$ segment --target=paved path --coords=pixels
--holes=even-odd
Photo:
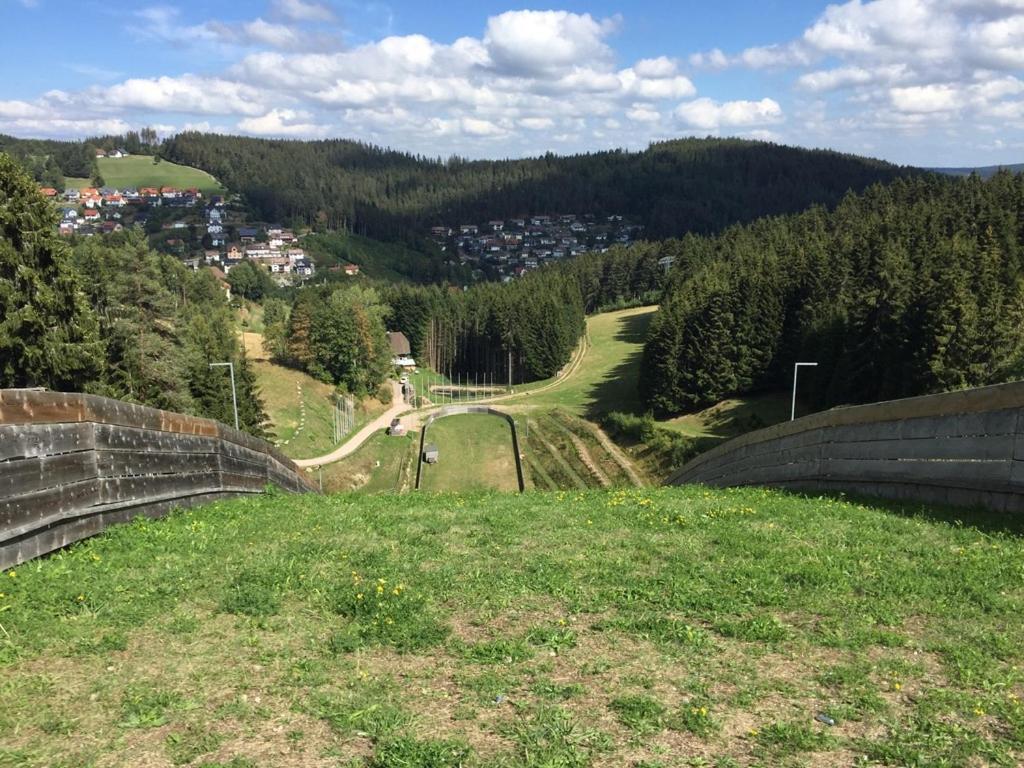
[[[388,427],[392,419],[398,416],[405,416],[403,423],[407,429],[417,428],[427,416],[443,406],[434,403],[434,407],[414,412],[404,403],[400,383],[392,381],[392,405],[386,412],[364,427],[345,443],[328,454],[309,459],[293,459],[294,463],[300,468],[313,467],[338,461],[352,454],[375,433]],[[531,392],[510,394],[472,401],[465,404],[488,404],[542,392],[559,385],[579,370],[589,345],[589,341],[585,335],[577,349],[574,357],[553,381]]]
[[[396,381],[392,381],[392,405],[388,410],[366,425],[346,442],[328,454],[310,459],[293,459],[294,463],[301,468],[318,466],[338,461],[352,454],[368,439],[374,434],[387,428],[393,419],[409,410],[408,405],[404,402],[401,389],[401,384]]]

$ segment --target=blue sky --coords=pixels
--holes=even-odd
[[[802,0],[719,0],[710,4],[659,0],[562,2],[541,6],[461,0],[434,3],[374,0],[254,0],[250,2],[0,0],[5,45],[0,51],[0,131],[25,136],[78,137],[152,125],[165,134],[192,128],[259,136],[356,138],[430,155],[492,157],[624,147],[638,150],[652,141],[684,135],[738,135],[807,146],[823,146],[918,165],[976,165],[1024,161],[1024,0],[854,0],[832,4]]]

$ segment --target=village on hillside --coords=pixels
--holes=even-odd
[[[600,218],[593,214],[562,214],[558,215],[539,215],[501,220],[491,220],[477,224],[463,224],[456,228],[435,225],[430,232],[430,238],[444,252],[456,255],[460,263],[507,281],[550,263],[591,252],[605,252],[613,244],[629,245],[640,237],[643,227],[615,214]]]
[[[116,187],[69,187],[61,191],[51,187],[41,187],[41,193],[59,208],[59,233],[65,237],[111,234],[129,227],[139,227],[145,231],[155,249],[178,257],[195,271],[204,266],[214,269],[219,278],[246,259],[263,266],[279,284],[297,283],[314,276],[316,268],[292,231],[278,225],[250,222],[241,206],[230,204],[226,195],[205,195],[197,188],[178,188],[170,186]],[[130,156],[122,150],[97,151],[97,157],[117,159]],[[358,266],[342,265],[338,269],[348,276],[358,274]]]
[[[41,193],[59,208],[59,234],[68,237],[88,237],[115,233],[134,226],[144,229],[154,249],[177,257],[194,269],[210,266],[222,278],[245,259],[263,266],[280,285],[300,283],[316,275],[316,264],[300,243],[300,235],[278,224],[253,221],[239,198],[221,194],[206,194],[196,187],[152,186],[68,186],[65,190],[42,186]],[[620,215],[599,216],[591,213],[530,216],[431,228],[427,239],[451,260],[472,269],[477,278],[508,281],[547,264],[590,252],[603,252],[613,245],[628,245],[641,237],[644,228]],[[97,158],[109,161],[132,157],[123,149],[97,150]],[[359,265],[341,262],[327,268],[349,277],[359,274]]]

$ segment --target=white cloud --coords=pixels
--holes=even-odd
[[[644,105],[635,105],[625,113],[630,120],[643,123],[650,123],[660,121],[661,115],[659,112]]]
[[[0,132],[26,136],[63,138],[70,136],[90,136],[122,134],[131,129],[132,125],[120,118],[94,119],[83,119],[79,120],[55,117],[7,119],[0,115]]]
[[[548,130],[554,126],[554,121],[548,117],[528,117],[519,119],[518,124],[522,127],[533,131]]]
[[[688,127],[706,130],[714,130],[725,128],[765,125],[780,122],[784,115],[781,107],[774,99],[766,98],[759,101],[749,101],[741,100],[718,103],[707,97],[680,104],[674,112],[677,119]]]
[[[691,54],[688,59],[691,66],[698,68],[717,69],[724,69],[730,65],[730,59],[720,48],[715,48],[710,51]]]
[[[236,127],[244,133],[265,136],[277,136],[309,138],[326,135],[329,126],[314,123],[309,121],[310,117],[309,113],[287,109],[274,109],[259,117],[246,118],[240,121]]]
[[[511,73],[532,74],[569,69],[579,61],[609,62],[614,54],[604,40],[614,29],[617,23],[614,19],[596,20],[589,14],[577,14],[564,11],[543,11],[524,10],[506,12],[488,19],[483,42],[496,66]]]
[[[862,67],[852,66],[828,70],[811,72],[800,76],[797,83],[799,87],[812,92],[820,92],[833,90],[849,86],[870,83],[875,79],[873,73]]]
[[[335,21],[336,17],[333,11],[326,4],[315,2],[309,2],[305,0],[274,0],[272,6],[277,13],[290,20],[304,22],[330,22]]]
[[[677,65],[675,61],[665,56],[661,56],[656,58],[644,59],[639,60],[634,66],[634,70],[638,76],[646,78],[666,78],[671,77],[677,73]]]
[[[41,118],[47,115],[46,110],[36,105],[31,104],[27,102],[18,100],[11,100],[9,101],[0,101],[0,119],[12,119]]]
[[[191,75],[185,75],[180,77],[163,77],[151,79],[130,79],[105,89],[94,88],[78,96],[71,96],[69,102],[79,102],[87,106],[144,110],[154,112],[206,114],[232,114],[255,115],[265,112],[264,99],[266,95],[255,87],[219,78],[207,78]]]
[[[899,112],[908,113],[925,113],[944,112],[954,110],[960,106],[959,102],[958,89],[950,85],[929,85],[900,88],[891,88],[889,93],[892,104]]]
[[[465,117],[460,120],[461,130],[468,135],[480,137],[495,137],[507,135],[507,131],[494,123],[488,120],[469,117]]]

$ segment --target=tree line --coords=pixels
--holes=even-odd
[[[140,131],[130,131],[125,134],[90,138],[83,141],[69,141],[34,139],[22,139],[0,134],[0,151],[14,158],[40,185],[60,189],[65,187],[67,177],[86,178],[99,181],[102,186],[96,163],[96,152],[101,149],[106,151],[121,149],[133,154],[154,154],[158,151],[159,143],[155,129],[145,128]]]
[[[382,292],[390,308],[389,327],[406,334],[416,360],[438,371],[470,377],[489,374],[498,382],[522,383],[551,377],[568,362],[585,329],[585,316],[603,308],[654,299],[661,289],[664,272],[657,263],[663,249],[653,244],[640,244],[630,248],[616,246],[603,253],[591,253],[526,274],[523,278],[507,283],[486,283],[463,290],[437,286],[391,285]]]
[[[716,237],[684,238],[645,346],[641,374],[641,392],[650,409],[663,415],[706,406],[733,395],[788,387],[795,361],[812,361],[820,364],[801,379],[801,395],[816,407],[883,400],[1001,382],[1024,375],[1024,176],[1001,172],[986,182],[975,176],[959,180],[935,176],[899,180],[847,196],[831,213],[820,205],[798,215],[770,218],[731,228]]]
[[[567,213],[620,214],[644,224],[651,239],[718,231],[736,222],[804,209],[813,204],[835,205],[847,191],[915,172],[878,161],[828,151],[808,150],[737,139],[683,139],[658,143],[641,152],[609,151],[567,156],[547,155],[519,160],[478,160],[427,158],[347,140],[304,141],[263,139],[185,132],[164,141],[160,152],[171,161],[202,168],[245,197],[264,220],[303,224],[322,230],[345,230],[383,240],[414,240],[434,224],[449,226],[531,214]]]
[[[585,315],[603,308],[657,300],[665,274],[657,259],[672,247],[644,244],[629,248],[617,246],[602,254],[594,253],[539,270],[509,283],[484,283],[464,289],[449,285],[379,284],[375,286],[314,285],[296,291],[289,301],[275,297],[264,300],[264,327],[268,350],[274,359],[360,395],[373,394],[387,378],[392,355],[385,331],[404,332],[419,364],[450,375],[519,383],[551,377],[569,361],[585,330]]]
[[[233,423],[230,382],[225,370],[209,368],[211,362],[234,361],[241,428],[262,436],[266,420],[254,375],[235,334],[234,317],[223,290],[209,271],[192,272],[174,258],[151,252],[140,232],[124,232],[102,238],[83,239],[72,246],[57,235],[56,210],[39,193],[35,183],[10,157],[0,153],[0,387],[44,387],[58,391],[86,392]]]

